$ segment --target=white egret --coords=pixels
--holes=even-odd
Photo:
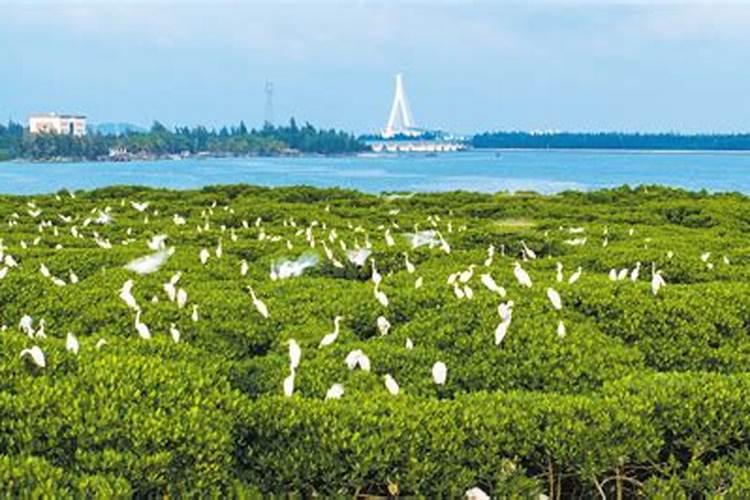
[[[24,315],[19,322],[19,329],[26,333],[32,339],[34,334],[33,321],[32,317],[28,315]]]
[[[558,282],[562,282],[564,278],[563,273],[563,265],[561,262],[557,262],[556,267],[556,281]]]
[[[140,309],[136,312],[135,323],[135,328],[138,333],[140,337],[146,340],[151,339],[151,335],[150,330],[147,325],[140,321],[141,313]]]
[[[130,203],[133,208],[137,211],[139,212],[143,212],[149,207],[150,203],[148,202],[140,202],[142,203],[131,201]]]
[[[46,365],[45,355],[39,346],[35,345],[28,349],[23,349],[20,353],[20,357],[24,357],[25,355],[29,355],[34,364],[43,369]]]
[[[466,500],[490,500],[490,496],[486,494],[483,490],[478,487],[473,487],[465,492],[464,496],[465,496]]]
[[[333,332],[326,334],[320,342],[319,347],[327,346],[333,343],[337,338],[339,334],[340,328],[340,323],[343,318],[340,316],[336,316],[334,319],[334,328]]]
[[[172,338],[175,343],[178,343],[180,340],[181,334],[174,323],[172,323],[171,322],[169,331]]]
[[[199,319],[198,309],[198,305],[197,304],[193,304],[192,312],[191,315],[191,319],[193,322],[197,322]]]
[[[163,249],[149,255],[133,260],[124,267],[126,269],[141,275],[149,274],[158,270],[168,259],[175,251],[174,247],[167,249]]]
[[[265,303],[257,297],[252,287],[248,286],[252,299],[253,304],[256,309],[264,318],[268,318],[269,314],[268,309]]]
[[[396,396],[399,394],[400,390],[399,386],[395,379],[389,374],[384,375],[385,384],[386,388],[391,395]]]
[[[414,347],[413,341],[409,338],[407,336],[405,344],[405,348],[408,350],[412,350]]]
[[[382,276],[378,271],[376,267],[374,259],[372,260],[371,261],[372,273],[371,278],[376,287],[377,286],[382,282]]]
[[[376,323],[378,329],[382,337],[383,336],[387,335],[391,327],[391,324],[386,317],[381,315],[377,318]]]
[[[407,271],[407,272],[411,274],[415,272],[415,266],[409,259],[408,254],[404,253],[405,266]]]
[[[339,399],[343,396],[344,392],[344,388],[342,384],[338,383],[334,383],[328,390],[325,397],[326,400],[333,399]]]
[[[247,262],[244,258],[241,262],[240,269],[240,275],[244,277],[245,276],[246,276],[249,270],[249,267]]]
[[[76,337],[72,333],[68,332],[66,338],[66,342],[65,346],[66,350],[70,351],[77,355],[79,351],[79,343]]]
[[[566,328],[564,323],[561,319],[558,323],[557,328],[557,333],[558,337],[562,338],[565,337],[566,333]]]
[[[362,350],[357,349],[348,353],[345,359],[345,363],[350,370],[354,370],[358,366],[364,371],[370,371],[370,361],[368,357],[364,354]]]
[[[508,318],[501,321],[496,328],[495,333],[495,345],[500,345],[505,337],[511,322],[510,316]]]
[[[415,281],[415,289],[418,289],[422,287],[423,285],[423,277],[419,276]]]
[[[299,345],[294,338],[288,341],[288,349],[290,361],[290,368],[293,372],[298,367],[300,362],[302,353]]]
[[[433,365],[432,369],[432,373],[433,381],[438,385],[444,385],[446,381],[447,375],[447,366],[443,362],[439,361]]]
[[[501,303],[498,307],[498,313],[502,320],[509,320],[512,316],[512,314],[514,303],[513,301],[509,301],[505,303]]]
[[[99,350],[108,342],[104,339],[102,338],[100,338],[95,345],[95,349],[98,350]]]
[[[165,248],[165,240],[167,239],[167,235],[163,234],[159,234],[152,237],[147,243],[147,247],[152,250],[156,251],[161,250]]]
[[[69,272],[69,279],[71,284],[77,284],[79,281],[79,279],[77,275],[71,270]]]
[[[40,273],[46,278],[50,278],[51,276],[51,274],[49,270],[45,264],[41,264],[40,267]]]
[[[662,287],[667,284],[662,276],[662,271],[660,270],[652,273],[651,287],[653,295],[657,295],[657,294]]]
[[[630,273],[630,280],[634,282],[638,280],[640,272],[641,264],[640,262],[637,262],[636,265]]]
[[[610,281],[617,281],[618,276],[617,274],[617,270],[613,268],[613,269],[610,270],[608,276]]]
[[[572,284],[579,280],[582,274],[582,268],[579,266],[575,272],[571,275],[568,281],[569,284]]]
[[[520,285],[528,288],[532,288],[532,282],[529,275],[521,266],[518,262],[515,262],[513,272],[516,279]]]
[[[188,299],[188,296],[186,290],[182,288],[181,288],[177,291],[176,296],[176,302],[179,309],[180,309],[184,308],[187,303]]]
[[[629,270],[628,268],[622,268],[618,273],[616,277],[617,281],[621,281],[625,279],[628,276]]]
[[[140,309],[135,298],[132,293],[132,289],[134,285],[133,280],[127,280],[123,285],[120,291],[119,296],[126,304],[129,308],[139,312]]]
[[[286,397],[292,397],[294,390],[294,386],[295,372],[293,371],[283,380],[283,392]]]
[[[523,254],[529,258],[531,260],[536,259],[536,254],[533,250],[528,247],[524,241],[520,241],[523,249]]]
[[[558,311],[562,309],[562,303],[560,295],[557,291],[550,287],[546,291],[547,296],[552,305],[554,309],[558,310]]]
[[[9,268],[7,267],[4,267],[0,268],[0,279],[2,279],[6,277],[9,270]]]
[[[379,289],[377,285],[376,285],[374,289],[374,294],[378,302],[384,307],[388,307],[389,303],[389,301],[387,295]]]
[[[490,291],[498,294],[502,297],[506,297],[506,290],[501,286],[497,285],[497,284],[490,274],[486,273],[480,276],[480,280],[483,285]]]
[[[209,252],[206,248],[202,248],[199,253],[199,259],[202,265],[206,265],[210,256]]]
[[[371,255],[372,251],[366,248],[360,248],[356,250],[349,250],[347,253],[347,257],[349,261],[353,264],[358,267],[363,267],[367,259]]]

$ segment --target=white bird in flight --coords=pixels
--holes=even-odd
[[[174,247],[167,249],[163,249],[151,254],[134,260],[127,264],[125,268],[140,275],[150,274],[158,270],[168,259],[175,251]]]

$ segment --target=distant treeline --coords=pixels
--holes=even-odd
[[[0,160],[18,158],[37,160],[64,158],[96,160],[107,156],[111,150],[125,149],[129,154],[155,156],[188,153],[192,154],[205,153],[220,155],[270,155],[296,151],[301,153],[340,154],[362,151],[367,148],[355,136],[341,131],[317,129],[308,123],[301,127],[291,118],[289,125],[277,127],[267,125],[260,129],[248,129],[243,122],[236,126],[211,129],[201,126],[192,128],[180,127],[170,130],[160,123],[155,121],[148,132],[131,132],[120,135],[104,135],[92,132],[81,138],[62,134],[31,134],[20,124],[11,122],[6,126],[0,124]]]
[[[671,150],[750,150],[750,134],[706,134],[686,135],[671,133],[660,133],[650,134],[610,132],[606,133],[574,133],[570,132],[548,133],[508,132],[487,132],[473,136],[471,143],[474,148],[509,148],[532,149],[586,149]]]

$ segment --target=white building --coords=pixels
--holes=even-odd
[[[81,137],[86,134],[86,117],[82,115],[73,115],[49,113],[37,114],[31,115],[28,122],[30,133],[34,134],[43,133],[68,134]]]

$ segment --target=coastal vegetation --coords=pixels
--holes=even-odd
[[[471,140],[471,145],[476,148],[556,149],[600,149],[623,150],[732,150],[750,151],[750,134],[690,134],[666,133],[580,132],[543,132],[500,131],[475,134]]]
[[[117,135],[108,135],[93,133],[80,137],[63,134],[30,134],[19,124],[11,122],[6,126],[0,125],[0,160],[18,158],[33,160],[74,159],[96,160],[109,158],[111,152],[119,151],[121,156],[141,158],[155,158],[173,155],[267,155],[300,153],[317,154],[343,154],[361,151],[365,147],[353,136],[341,131],[317,129],[308,123],[300,127],[292,118],[288,126],[274,126],[267,124],[261,129],[248,129],[243,122],[236,126],[211,129],[202,126],[192,127],[177,127],[171,131],[157,121],[147,132],[132,131]]]
[[[267,188],[233,185],[190,191],[121,187],[33,196],[0,196],[0,481],[7,496],[36,497],[203,496],[244,495],[461,497],[467,492],[510,498],[746,497],[750,492],[750,266],[750,199],[740,194],[706,194],[652,186],[542,195],[531,193],[364,194],[341,189]]]

